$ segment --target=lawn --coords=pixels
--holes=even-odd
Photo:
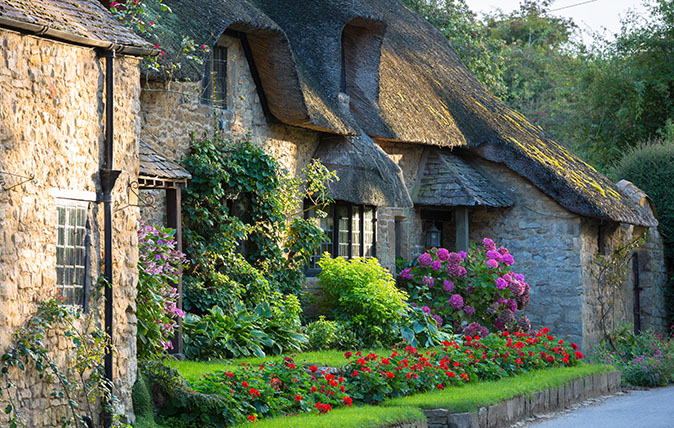
[[[509,377],[494,381],[486,381],[467,384],[460,388],[450,388],[384,401],[381,406],[409,406],[425,409],[443,408],[450,409],[454,413],[459,413],[476,411],[480,407],[492,405],[519,395],[529,395],[535,392],[559,386],[580,378],[591,375],[616,370],[613,366],[580,363],[577,367],[561,367],[538,370],[514,377]]]
[[[243,358],[228,360],[198,361],[180,361],[172,359],[166,359],[163,363],[176,370],[189,382],[194,382],[200,379],[204,374],[211,373],[218,371],[230,371],[245,364],[252,365],[258,365],[263,362],[276,361],[282,360],[284,356],[272,356],[264,358]],[[345,365],[349,362],[344,356],[344,351],[337,351],[331,350],[327,351],[306,352],[298,354],[294,354],[284,355],[293,358],[296,364],[323,366],[324,367],[341,367]],[[372,352],[379,354],[390,352],[390,349],[374,349],[361,351],[365,354]]]

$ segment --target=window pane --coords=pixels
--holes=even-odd
[[[349,207],[341,205],[337,207],[336,211],[336,215],[338,219],[338,228],[339,232],[338,241],[338,256],[341,256],[347,258],[349,257],[350,238],[349,233]]]
[[[352,230],[352,257],[361,257],[361,244],[360,246],[361,238],[361,224],[360,207],[356,206],[352,206],[352,220],[351,224]]]
[[[317,219],[317,223],[325,233],[327,240],[322,243],[317,253],[312,256],[308,267],[311,269],[319,269],[318,262],[323,253],[327,252],[332,253],[333,251],[332,246],[334,231],[334,224],[333,207],[331,206],[324,209],[328,217]],[[309,217],[315,217],[316,213],[315,207],[309,213]]]
[[[56,268],[57,284],[61,290],[61,294],[64,298],[64,304],[81,305],[83,300],[87,268],[85,264],[86,254],[85,240],[87,235],[87,208],[74,202],[69,202],[57,206]]]
[[[364,257],[374,257],[375,230],[374,223],[374,209],[370,207],[365,207],[364,212],[364,225],[364,240],[363,238],[364,246]]]

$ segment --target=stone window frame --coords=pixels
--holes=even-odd
[[[347,259],[359,257],[369,258],[376,257],[377,231],[377,206],[357,204],[344,201],[336,201],[326,208],[327,216],[318,220],[320,226],[328,236],[328,240],[322,243],[318,252],[311,257],[305,270],[306,276],[315,276],[321,271],[317,263],[324,252],[328,252],[334,257],[342,256]],[[312,208],[309,203],[305,203],[305,216],[310,217]]]
[[[91,244],[92,236],[92,205],[97,200],[95,192],[72,191],[56,189],[51,192],[55,203],[56,226],[55,235],[56,261],[55,259],[56,283],[60,295],[64,297],[62,304],[80,307],[84,312],[88,309],[87,300],[91,285],[90,279],[92,252]],[[72,255],[71,262],[67,262],[68,249]],[[79,277],[81,284],[77,284],[75,276]],[[70,221],[72,214],[76,214],[74,221]],[[72,274],[72,281],[66,278]],[[59,215],[62,208],[63,218]],[[72,236],[71,240],[67,240],[67,236]],[[59,232],[63,231],[62,238]],[[62,255],[58,255],[62,249]]]

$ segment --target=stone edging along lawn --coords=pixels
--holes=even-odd
[[[527,395],[519,395],[505,401],[479,408],[473,412],[451,413],[451,409],[437,408],[422,408],[427,420],[409,424],[404,424],[405,427],[426,428],[492,428],[505,427],[538,414],[543,414],[562,409],[590,398],[615,393],[620,390],[621,379],[619,370],[595,374],[571,381],[559,386],[537,391]]]

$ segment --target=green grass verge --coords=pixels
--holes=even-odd
[[[270,361],[278,361],[282,360],[283,356],[272,356],[264,358],[243,358],[230,360],[196,361],[181,361],[169,359],[165,360],[164,363],[177,371],[190,382],[194,382],[200,379],[204,374],[211,373],[218,371],[230,371],[235,368],[240,367],[243,362],[247,364],[254,365]],[[311,364],[319,366],[336,367],[341,367],[345,365],[349,362],[344,356],[344,351],[317,351],[315,352],[306,352],[294,355],[292,354],[286,355],[293,358],[296,364]],[[374,352],[378,355],[389,353],[392,350],[384,349],[375,349],[373,350],[362,351],[364,355],[370,352]]]
[[[385,407],[365,406],[355,407],[348,408],[340,408],[325,414],[303,414],[291,417],[281,417],[259,420],[253,425],[249,423],[239,425],[236,427],[275,428],[376,428],[393,424],[399,424],[426,420],[422,411],[412,407]]]
[[[520,376],[504,378],[497,381],[470,383],[462,387],[445,389],[384,401],[380,406],[407,406],[424,409],[446,408],[453,413],[459,413],[476,411],[480,407],[492,405],[519,395],[530,395],[537,391],[559,386],[586,376],[615,370],[613,366],[584,364],[573,367],[566,367],[536,370]]]

